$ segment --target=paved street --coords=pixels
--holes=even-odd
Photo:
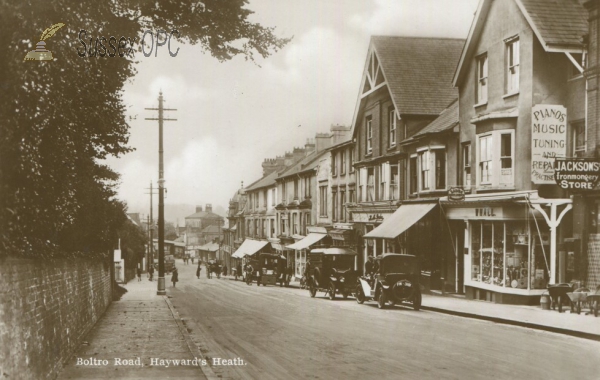
[[[227,278],[207,280],[204,266],[200,281],[195,276],[195,265],[183,265],[178,261],[180,280],[175,289],[167,282],[171,300],[201,352],[209,358],[237,359],[237,365],[211,367],[219,377],[235,379],[326,379],[391,378],[414,379],[435,378],[440,379],[513,378],[547,379],[570,378],[597,379],[599,375],[600,343],[558,334],[424,311],[416,312],[409,308],[398,307],[380,311],[373,302],[359,306],[353,299],[330,301],[319,292],[316,299],[310,299],[308,291],[294,288],[248,286],[244,283]]]

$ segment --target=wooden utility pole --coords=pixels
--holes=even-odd
[[[159,128],[159,178],[158,182],[159,188],[159,199],[158,222],[158,262],[159,266],[158,271],[158,280],[157,295],[166,295],[164,265],[164,181],[163,146],[163,121],[175,121],[178,119],[164,118],[164,111],[178,111],[175,109],[168,109],[163,107],[164,98],[160,90],[158,100],[159,103],[158,108],[144,108],[147,110],[158,110],[158,118],[146,118],[146,120],[158,120]]]
[[[158,193],[154,192],[152,181],[150,181],[150,187],[145,189],[150,191],[144,194],[150,194],[150,212],[148,225],[149,231],[149,250],[148,261],[149,265],[153,265],[154,254],[153,239],[153,226],[154,222],[153,217],[153,195]],[[148,266],[147,270],[150,267]]]

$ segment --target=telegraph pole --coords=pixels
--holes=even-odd
[[[178,119],[164,118],[164,111],[178,111],[175,109],[168,109],[163,107],[164,98],[160,90],[158,100],[159,103],[158,108],[144,108],[147,110],[158,110],[158,118],[146,118],[146,120],[158,120],[159,128],[159,178],[158,182],[159,188],[158,233],[158,262],[159,266],[158,275],[158,282],[157,295],[166,295],[165,285],[164,256],[164,181],[163,146],[163,121],[175,121]]]
[[[158,193],[156,193],[153,189],[153,185],[151,180],[150,183],[150,187],[145,190],[149,190],[148,194],[150,195],[150,207],[149,224],[148,222],[149,230],[149,237],[150,241],[149,250],[149,257],[148,261],[151,265],[155,264],[153,262],[154,257],[153,248],[153,222],[154,224],[153,217],[153,195]]]

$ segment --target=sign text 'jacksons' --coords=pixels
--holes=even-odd
[[[554,165],[554,177],[557,184],[563,189],[576,190],[593,190],[600,177],[600,161],[595,159],[560,158],[556,158]]]

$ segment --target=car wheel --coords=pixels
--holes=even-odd
[[[317,288],[315,286],[311,285],[309,287],[309,291],[311,298],[314,298],[315,297],[317,292]]]
[[[334,300],[335,298],[335,294],[336,288],[335,290],[335,286],[333,283],[330,285],[329,292],[329,298],[330,300]]]
[[[386,297],[384,292],[383,291],[379,291],[379,296],[377,300],[378,308],[380,309],[384,309],[386,305]]]
[[[416,311],[420,310],[422,299],[421,293],[420,292],[416,292],[413,299],[413,307]]]
[[[362,288],[360,285],[357,287],[356,294],[356,302],[359,304],[363,304],[365,300],[365,296],[363,292]]]

